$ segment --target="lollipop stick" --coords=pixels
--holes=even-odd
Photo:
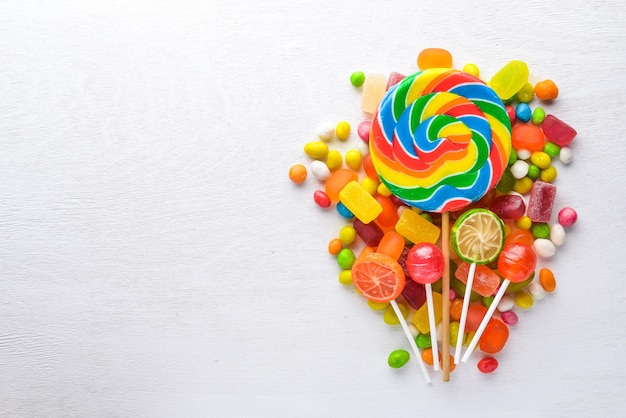
[[[427,383],[431,383],[431,378],[422,359],[421,354],[410,331],[402,313],[394,299],[390,303],[399,320],[399,321],[408,340],[413,352],[416,357],[425,379]]]
[[[488,323],[496,309],[506,290],[510,282],[507,278],[502,283],[496,295],[484,317],[479,326],[462,359],[462,362],[467,362],[478,342]]]
[[[463,339],[467,317],[470,298],[472,290],[472,286],[476,268],[476,263],[471,263],[468,274],[462,308],[458,333],[454,358],[454,363],[457,364],[459,363],[461,354]]]
[[[450,344],[449,332],[450,318],[449,314],[450,306],[450,271],[449,262],[450,258],[449,237],[449,212],[442,212],[442,227],[441,231],[442,237],[442,251],[444,258],[444,270],[442,278],[442,364],[443,368],[442,379],[445,383],[449,381],[450,369]]]
[[[439,361],[439,357],[436,330],[436,325],[434,313],[434,307],[432,293],[432,284],[428,282],[425,286],[427,302],[427,307],[428,311],[431,342],[433,358],[433,362],[434,370],[436,371],[440,370]]]

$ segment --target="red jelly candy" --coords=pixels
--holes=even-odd
[[[545,118],[541,126],[544,134],[550,141],[562,147],[567,146],[574,139],[577,134],[576,130],[556,117],[549,114]]]
[[[512,145],[516,150],[523,149],[531,151],[542,151],[545,144],[545,139],[544,132],[537,126],[530,124],[522,124],[515,126],[512,130]]]
[[[384,235],[384,234],[380,227],[373,222],[366,224],[356,218],[354,218],[353,226],[358,236],[364,241],[367,246],[373,247],[377,247]]]
[[[504,195],[495,198],[491,203],[489,209],[503,219],[516,219],[524,215],[526,210],[526,206],[522,197],[518,195]]]
[[[467,317],[466,321],[465,332],[469,332],[476,331],[484,317],[487,312],[487,308],[481,303],[475,303],[469,305],[467,313]]]
[[[540,181],[535,181],[531,191],[528,205],[527,216],[534,222],[549,222],[551,218],[556,192],[556,188],[553,184]]]
[[[506,324],[499,320],[494,318],[489,321],[480,339],[480,344],[479,346],[481,351],[492,354],[496,353],[502,350],[508,339],[509,335],[509,330]]]
[[[412,308],[417,310],[425,303],[426,299],[425,286],[416,282],[413,280],[406,280],[402,295],[407,302]]]
[[[498,362],[495,358],[491,357],[486,357],[482,359],[477,363],[477,367],[480,372],[487,374],[494,372],[496,370],[498,366]]]

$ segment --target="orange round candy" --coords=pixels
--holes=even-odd
[[[339,238],[335,238],[330,241],[328,245],[328,252],[332,255],[336,255],[340,252],[343,247],[341,240]]]
[[[506,324],[499,320],[493,317],[487,325],[481,337],[479,346],[481,350],[486,353],[493,354],[502,350],[508,340],[509,334],[509,330]]]
[[[307,176],[307,171],[305,166],[301,164],[296,164],[289,168],[289,177],[292,182],[299,184],[303,182],[304,182]]]
[[[542,151],[546,141],[544,134],[540,127],[530,124],[521,124],[515,126],[512,130],[512,136],[511,138],[513,147],[517,150],[522,149],[533,151]]]
[[[526,244],[519,242],[514,242],[504,246],[498,258],[497,264],[499,272],[507,279],[511,282],[516,283],[522,282],[529,278],[536,266],[537,256],[533,248]]]
[[[553,273],[550,269],[546,268],[542,268],[539,273],[540,286],[547,292],[553,292],[556,287],[556,281]]]
[[[558,96],[558,88],[555,83],[551,80],[546,80],[539,82],[535,85],[534,92],[538,99],[545,101],[550,100],[555,100]]]
[[[463,298],[455,298],[450,304],[450,318],[455,321],[459,321],[462,313]]]
[[[421,51],[418,56],[417,60],[417,64],[420,69],[423,70],[434,68],[452,68],[452,56],[449,51],[441,48],[428,48]]]
[[[405,276],[402,267],[394,260],[386,255],[375,252],[371,252],[357,259],[352,267],[352,276],[353,284],[359,292],[370,301],[382,303],[389,302],[396,299],[401,293],[405,284]]]

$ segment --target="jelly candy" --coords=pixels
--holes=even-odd
[[[536,181],[533,185],[530,195],[527,211],[527,216],[534,222],[549,222],[551,218],[556,192],[556,186],[552,185],[552,184],[540,181]]]

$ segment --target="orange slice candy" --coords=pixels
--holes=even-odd
[[[352,267],[352,276],[353,284],[362,295],[371,301],[381,303],[389,302],[396,299],[401,293],[405,284],[405,276],[402,267],[394,260],[389,256],[375,252],[371,252],[358,258]]]

